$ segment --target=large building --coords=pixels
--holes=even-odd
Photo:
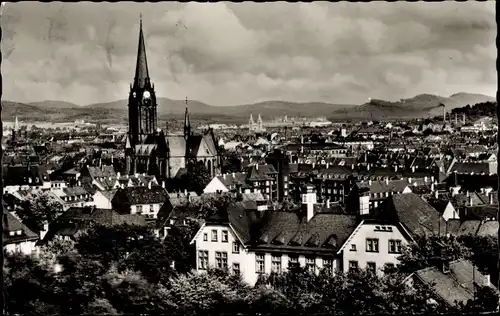
[[[125,146],[126,164],[126,173],[130,175],[140,173],[154,175],[160,180],[172,178],[191,161],[203,162],[209,172],[213,175],[219,173],[220,159],[217,149],[215,137],[212,130],[205,131],[198,135],[192,134],[189,118],[189,114],[186,101],[186,109],[183,134],[177,135],[171,135],[166,131],[159,129],[158,124],[157,101],[154,86],[150,80],[141,18],[135,77],[130,89],[128,106],[129,110],[129,128]]]

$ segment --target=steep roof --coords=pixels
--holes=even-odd
[[[221,222],[230,223],[240,238],[256,251],[280,248],[287,251],[309,251],[313,252],[322,251],[330,253],[341,247],[344,242],[357,226],[357,220],[355,215],[332,213],[316,213],[309,222],[301,212],[291,212],[268,210],[263,212],[246,210],[242,203],[237,203],[226,211],[220,211],[207,219],[207,223],[217,223]]]
[[[138,49],[136,67],[134,82],[134,88],[145,88],[146,82],[149,78],[149,74],[146,55],[146,51],[144,38],[142,26],[142,18],[141,16],[140,27],[139,40],[138,45]]]
[[[428,236],[446,232],[446,223],[439,212],[424,200],[417,195],[412,193],[407,193],[405,194],[395,194],[386,199],[374,214],[375,217],[386,218],[397,220],[412,234],[417,235],[423,235]]]
[[[145,187],[130,187],[119,189],[115,195],[114,199],[123,198],[127,200],[131,205],[146,204],[155,204],[159,203],[163,204],[168,198],[167,191],[159,186],[152,186],[151,188]]]
[[[471,262],[464,259],[460,259],[449,263],[449,272],[445,274],[440,270],[435,267],[425,268],[414,273],[423,282],[430,285],[434,284],[432,288],[434,292],[447,303],[453,306],[456,301],[465,303],[474,298],[474,282],[481,286],[492,285],[487,281],[487,277],[475,268]]]
[[[7,244],[15,243],[20,241],[31,240],[36,240],[40,237],[32,231],[27,227],[17,218],[5,209],[3,209],[3,217],[2,221],[3,227],[3,233],[4,243]],[[22,234],[11,236],[9,232],[17,232],[18,230]]]

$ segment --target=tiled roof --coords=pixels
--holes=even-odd
[[[88,171],[90,176],[92,179],[105,178],[114,178],[116,177],[116,173],[113,166],[109,165],[110,166],[104,165],[100,167],[87,166]]]
[[[450,305],[454,306],[456,301],[465,303],[474,298],[474,282],[481,286],[489,285],[488,278],[475,268],[471,262],[467,260],[461,259],[456,261],[450,262],[449,267],[449,272],[445,274],[440,270],[435,267],[432,267],[420,270],[415,273],[420,280],[429,285],[433,285],[432,289],[437,295]]]
[[[399,220],[411,234],[418,235],[423,235],[427,236],[432,235],[436,235],[439,233],[445,233],[445,227],[446,223],[439,212],[419,196],[412,193],[407,193],[403,194],[395,194],[387,198],[373,215],[376,217]]]
[[[115,200],[118,196],[120,198],[125,198],[131,205],[144,204],[156,204],[158,203],[163,204],[168,198],[167,191],[161,187],[157,186],[152,186],[150,190],[148,187],[129,187],[122,189],[120,188],[115,195]]]
[[[3,225],[3,239],[5,244],[16,243],[14,242],[29,240],[36,240],[40,237],[32,231],[27,227],[17,218],[5,209],[3,209],[3,217],[2,221]],[[21,235],[10,236],[9,232],[21,231]]]
[[[173,157],[185,157],[186,153],[186,143],[185,139],[183,135],[169,135],[165,137],[168,143],[170,151],[170,156]]]
[[[244,173],[231,173],[233,174],[228,174],[217,176],[218,180],[220,181],[228,188],[231,186],[235,186],[240,185],[244,186],[246,183],[246,178],[248,176]]]
[[[271,174],[277,174],[277,172],[273,166],[269,164],[264,164],[262,165],[258,165],[258,167],[255,165],[249,166],[247,169],[246,176],[247,174],[247,180],[251,181],[268,180],[272,179]]]
[[[42,181],[48,181],[49,179],[47,174],[37,165],[32,165],[30,166],[8,166],[5,174],[4,175],[4,185],[42,185]]]
[[[497,170],[496,169],[496,163],[480,162],[455,162],[451,167],[449,171],[450,172],[464,173],[468,174],[472,173],[477,174],[496,174]]]
[[[255,212],[253,211],[246,211],[242,205],[238,204],[227,211],[226,217],[237,232],[255,251],[279,248],[290,251],[298,250],[305,251],[320,251],[331,252],[339,248],[348,237],[354,230],[357,225],[356,215],[351,215],[332,213],[316,213],[308,223],[306,216],[298,212],[270,211]],[[208,221],[213,220],[211,217]]]

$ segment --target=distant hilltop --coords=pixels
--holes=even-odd
[[[355,120],[406,119],[442,115],[442,104],[444,104],[447,112],[451,112],[452,109],[485,102],[496,102],[495,98],[480,94],[458,93],[447,97],[428,94],[422,94],[414,97],[393,102],[378,99],[374,99],[362,105],[356,105],[336,104],[320,102],[304,102],[268,101],[252,104],[228,106],[215,106],[196,101],[189,101],[190,112],[193,119],[217,123],[246,123],[251,113],[255,115],[261,114],[264,120],[268,120],[286,115],[290,117],[326,117],[330,120]],[[127,123],[127,100],[118,100],[113,102],[93,104],[82,106],[67,102],[46,100],[38,102],[24,103],[9,101],[2,101],[4,121],[14,120],[16,115],[23,121],[31,121],[35,116],[37,121],[60,122],[73,122],[77,120],[84,120],[90,122],[113,123]],[[159,120],[182,119],[185,107],[185,100],[174,100],[166,98],[157,98]]]

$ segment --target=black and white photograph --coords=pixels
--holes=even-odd
[[[0,101],[2,236],[2,315],[455,315],[497,315],[500,311],[498,86],[496,1],[246,2],[42,2],[0,2]]]

